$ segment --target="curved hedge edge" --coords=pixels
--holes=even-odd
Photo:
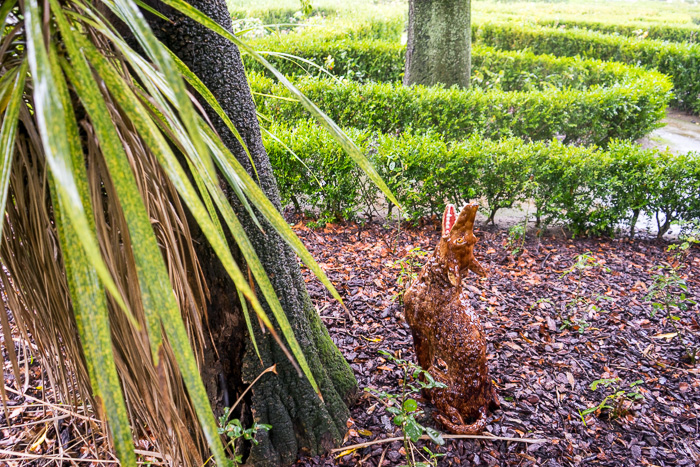
[[[647,74],[645,78],[608,87],[600,87],[585,91],[549,89],[531,92],[506,92],[495,89],[486,91],[475,89],[466,90],[416,86],[410,88],[389,83],[360,84],[347,81],[340,83],[325,79],[306,78],[295,82],[298,88],[341,126],[370,129],[382,133],[404,132],[410,129],[422,133],[433,131],[450,140],[464,139],[473,134],[496,139],[506,136],[516,136],[535,141],[561,138],[565,143],[606,145],[611,139],[637,139],[658,128],[671,96],[671,84],[660,74]],[[282,86],[274,85],[271,80],[254,73],[249,73],[249,79],[259,110],[265,115],[281,121],[298,121],[307,119],[306,112],[295,102],[271,98],[266,95],[290,96]]]
[[[616,34],[642,40],[647,39],[691,44],[700,42],[700,27],[688,25],[633,23],[625,23],[621,24],[599,21],[591,21],[571,19],[539,19],[535,21],[540,26],[574,29],[586,29],[601,32],[608,34]]]
[[[290,35],[253,41],[252,45],[261,52],[284,52],[287,58],[277,58],[271,55],[270,59],[280,71],[289,76],[324,75],[318,68],[323,66],[329,74],[355,81],[401,82],[403,77],[405,53],[405,45],[386,41],[367,39],[363,40],[351,39],[336,33],[316,34],[299,33]],[[605,85],[645,77],[650,71],[636,66],[599,60],[556,56],[552,54],[536,55],[529,51],[504,51],[477,45],[472,49],[473,83],[480,87],[489,86],[507,90],[524,90],[543,84],[548,87],[583,89],[596,85]],[[259,64],[252,60],[246,60],[247,70],[265,72]],[[316,66],[309,65],[301,60],[313,62]],[[300,57],[301,61],[290,57]]]
[[[536,53],[549,53],[559,56],[578,56],[616,61],[632,64],[640,64],[668,75],[673,79],[675,98],[672,105],[682,110],[689,110],[700,115],[700,45],[672,43],[653,40],[642,41],[628,37],[608,35],[600,32],[583,30],[564,30],[552,28],[519,25],[511,23],[484,23],[475,28],[474,41],[505,50],[514,50],[528,49]]]
[[[314,34],[324,34],[318,27],[318,23],[312,20],[319,19],[329,21],[336,34],[342,33],[343,37],[359,39],[366,38],[380,39],[398,42],[405,29],[406,18],[402,15],[376,18],[374,17],[364,18],[358,22],[353,18],[351,24],[349,18],[343,18],[341,10],[328,6],[314,7],[310,15],[302,14],[301,8],[290,8],[280,7],[261,10],[240,8],[229,9],[234,25],[239,22],[245,24],[246,28],[256,24],[272,26],[279,25],[273,28],[273,33],[264,37],[279,37],[295,36],[290,32],[310,31]]]
[[[399,136],[379,135],[351,128],[348,133],[365,152],[406,210],[405,215],[410,219],[441,213],[447,202],[458,204],[485,198],[491,217],[500,209],[525,200],[533,201],[537,209],[536,216],[542,223],[563,222],[576,234],[611,234],[618,225],[628,224],[632,234],[640,212],[659,216],[661,236],[674,220],[700,221],[700,152],[674,156],[669,152],[643,148],[631,142],[613,141],[608,149],[565,146],[557,141],[526,143],[518,138],[507,138],[497,141],[474,138],[458,143],[447,143],[434,135],[418,135],[407,133]],[[269,129],[299,156],[321,183],[321,189],[301,163],[272,138],[265,138],[265,144],[277,178],[284,203],[316,210],[327,220],[354,217],[359,210],[372,214],[380,195],[371,184],[365,182],[349,158],[325,131],[306,120],[295,126],[277,125]]]

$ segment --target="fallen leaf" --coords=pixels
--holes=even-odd
[[[523,349],[523,348],[513,342],[507,341],[503,344],[513,349],[518,351],[522,351]]]
[[[673,333],[660,334],[653,336],[652,337],[652,338],[657,339],[665,339],[670,340],[678,334],[675,332],[671,332]]]
[[[337,455],[336,454],[336,459],[343,457],[354,452],[358,449],[360,448],[356,447],[353,447],[355,448],[348,449],[341,452]]]
[[[373,342],[374,343],[383,341],[381,337],[372,338],[368,338],[364,336],[362,336],[363,339],[369,342]]]

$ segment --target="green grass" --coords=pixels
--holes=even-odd
[[[540,20],[547,19],[575,20],[622,24],[629,23],[656,24],[669,24],[689,26],[694,26],[693,19],[700,18],[700,5],[693,5],[678,2],[670,3],[655,1],[642,1],[633,3],[620,1],[592,2],[585,3],[572,1],[551,3],[539,2],[512,2],[472,1],[473,19],[479,21],[502,19]]]
[[[669,25],[691,27],[700,27],[700,6],[677,2],[669,3],[657,1],[641,1],[633,3],[621,1],[591,2],[583,3],[576,1],[552,2],[514,2],[472,1],[473,21],[480,21],[508,19],[534,21],[545,20],[584,21],[606,23],[626,24]],[[390,17],[398,15],[406,16],[408,8],[407,0],[392,0],[388,1],[374,0],[311,0],[312,7],[324,12],[333,12],[337,16],[348,19]],[[227,0],[230,9],[240,13],[244,11],[251,17],[260,17],[273,10],[299,11],[301,7],[301,0]]]

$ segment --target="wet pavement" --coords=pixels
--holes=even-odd
[[[694,151],[700,152],[700,116],[693,115],[676,110],[668,109],[667,116],[663,121],[665,126],[656,130],[646,137],[638,141],[645,147],[664,149],[667,148],[676,154]]]

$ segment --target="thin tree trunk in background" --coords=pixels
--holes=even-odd
[[[332,341],[311,302],[294,253],[275,233],[271,226],[263,223],[266,234],[262,233],[245,212],[233,193],[226,192],[269,276],[323,395],[320,400],[305,377],[298,375],[269,332],[263,334],[253,316],[254,328],[262,362],[256,354],[248,335],[235,288],[202,234],[193,226],[199,255],[211,294],[208,319],[216,349],[207,352],[202,374],[217,415],[228,405],[265,369],[276,363],[278,375],[266,374],[248,394],[239,412],[245,427],[254,421],[273,425],[269,433],[262,431],[257,434],[258,445],[252,447],[246,462],[257,466],[290,464],[302,453],[313,455],[330,449],[342,441],[349,413],[347,405],[356,393],[357,384],[351,369]],[[257,117],[238,49],[234,44],[192,21],[176,14],[161,4],[150,1],[157,9],[173,20],[171,24],[153,17],[148,18],[156,34],[210,89],[243,138],[254,161],[261,187],[277,208],[281,210],[279,193],[267,154],[263,146]],[[219,118],[205,105],[222,140],[252,175],[252,167],[242,147]],[[191,4],[231,31],[231,20],[224,0],[193,0]]]
[[[409,0],[409,14],[408,39],[405,64],[404,85],[408,86],[416,84],[429,85],[443,84],[448,87],[455,85],[464,88],[469,87],[471,70],[471,0]]]

